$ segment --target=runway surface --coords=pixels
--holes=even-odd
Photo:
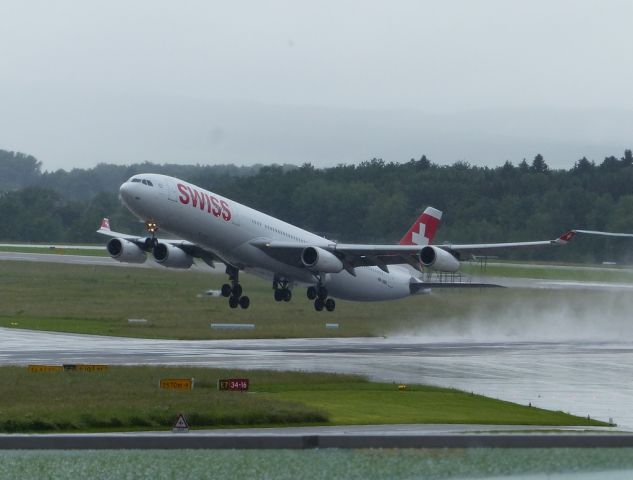
[[[557,434],[533,432],[519,434],[515,433],[442,434],[424,435],[399,433],[394,435],[386,434],[294,434],[289,432],[269,434],[263,430],[254,434],[243,434],[236,430],[229,434],[218,435],[213,432],[165,433],[146,432],[142,434],[131,433],[63,434],[50,434],[32,435],[24,434],[0,435],[0,450],[70,450],[175,449],[313,449],[334,448],[338,449],[417,448],[461,449],[466,448],[627,448],[633,448],[633,435],[606,433]]]
[[[374,380],[388,382],[429,384],[456,388],[502,399],[609,421],[610,417],[621,427],[633,430],[633,342],[597,342],[569,341],[547,342],[488,342],[454,341],[436,342],[413,337],[388,338],[187,341],[117,338],[9,329],[0,329],[0,364],[65,363],[148,364],[204,366],[225,368],[317,371],[362,374]]]

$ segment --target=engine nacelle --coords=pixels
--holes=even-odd
[[[434,270],[444,272],[455,272],[459,270],[460,266],[460,262],[450,253],[440,248],[433,246],[425,246],[420,253],[420,260],[423,265]]]
[[[193,263],[193,257],[180,248],[176,246],[166,243],[158,243],[153,247],[152,254],[155,261],[165,267],[174,268],[186,269],[191,267]]]
[[[330,252],[319,247],[308,247],[303,250],[301,257],[302,263],[309,269],[316,272],[325,273],[337,273],[343,270],[343,263],[337,256]]]
[[[139,264],[146,262],[146,254],[139,246],[132,242],[125,239],[117,238],[112,238],[107,244],[106,248],[111,257],[121,262],[130,263],[135,263]]]

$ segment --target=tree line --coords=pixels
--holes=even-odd
[[[113,228],[142,234],[142,226],[118,201],[118,186],[135,173],[161,173],[181,178],[307,229],[344,242],[395,243],[423,209],[430,205],[445,212],[436,242],[466,243],[516,241],[554,238],[567,229],[576,228],[594,230],[633,232],[633,154],[627,149],[622,157],[608,156],[600,164],[582,157],[568,169],[550,169],[541,154],[515,165],[509,161],[499,167],[481,167],[460,160],[451,165],[437,165],[425,156],[402,163],[388,162],[375,158],[356,165],[344,164],[329,168],[316,168],[310,164],[239,167],[232,165],[186,165],[141,163],[127,166],[100,164],[93,168],[43,172],[39,161],[32,156],[0,150],[0,241],[64,242],[91,242],[101,240],[94,233],[102,216],[110,217]],[[533,250],[516,253],[514,257],[590,261],[633,261],[633,240],[582,237],[575,240],[569,248]]]

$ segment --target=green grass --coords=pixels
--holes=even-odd
[[[473,319],[505,319],[526,311],[526,320],[550,315],[553,310],[564,308],[569,318],[585,318],[592,311],[599,319],[610,312],[627,311],[631,308],[629,296],[606,291],[582,291],[499,289],[444,290],[396,301],[372,303],[337,301],[336,312],[315,312],[303,289],[295,289],[292,301],[278,303],[273,300],[271,284],[248,275],[242,275],[244,290],[252,298],[249,310],[230,310],[225,298],[197,297],[208,288],[219,288],[227,279],[223,276],[197,270],[179,271],[160,268],[150,269],[29,262],[0,261],[0,326],[7,327],[131,337],[190,339],[342,337],[391,335],[398,332],[425,331],[431,326],[462,322],[466,329]],[[233,331],[211,330],[210,323],[256,323],[255,330]],[[149,325],[128,325],[129,318],[146,318]],[[325,329],[325,322],[339,323],[340,329]]]
[[[353,382],[292,386],[294,385],[274,385],[269,387],[267,391],[275,390],[276,394],[287,401],[298,402],[328,412],[332,424],[432,423],[499,424],[536,425],[604,425],[604,423],[589,421],[585,418],[575,417],[563,413],[528,407],[452,389],[418,385],[408,385],[405,391],[398,390],[397,385],[374,383],[358,379]]]
[[[110,367],[107,372],[28,373],[26,367],[0,367],[0,384],[5,386],[0,401],[0,432],[59,431],[105,431],[169,429],[180,412],[185,414],[192,428],[296,425],[334,425],[400,423],[448,423],[546,425],[606,425],[584,418],[523,406],[449,389],[411,385],[407,391],[399,391],[396,385],[373,383],[357,376],[262,371],[246,372],[186,367]],[[250,377],[252,390],[248,393],[216,391],[217,379],[231,376]],[[157,389],[160,378],[186,378],[195,377],[195,388],[191,391],[169,391]]]

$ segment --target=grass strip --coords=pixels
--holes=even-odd
[[[0,367],[0,383],[6,386],[0,401],[0,432],[37,432],[159,430],[170,429],[178,413],[185,414],[192,428],[300,425],[343,425],[399,423],[449,423],[543,425],[606,425],[601,422],[571,415],[523,406],[451,389],[414,385],[400,392],[396,385],[375,383],[357,376],[311,373],[256,371],[247,372],[187,367],[121,367],[111,367],[105,372],[80,372],[28,373],[26,367]],[[251,379],[251,391],[247,393],[216,391],[217,379],[228,377],[246,377]],[[186,378],[195,377],[195,388],[190,391],[159,390],[158,385],[160,378]]]
[[[505,325],[508,318],[550,318],[553,312],[564,310],[566,317],[593,322],[592,317],[621,316],[621,312],[630,310],[630,296],[607,291],[574,291],[535,289],[453,290],[438,290],[429,295],[414,296],[399,301],[370,303],[338,301],[335,313],[315,312],[303,289],[295,287],[292,302],[274,302],[271,284],[249,275],[241,275],[243,288],[252,300],[249,310],[229,309],[225,298],[201,296],[206,289],[219,288],[226,280],[225,275],[218,275],[197,269],[177,271],[160,268],[142,269],[33,262],[0,261],[0,326],[5,327],[144,338],[185,339],[276,338],[380,336],[403,332],[428,331],[431,327],[451,324],[467,332],[475,319],[488,325]],[[212,330],[209,323],[256,323],[254,330]],[[129,324],[128,319],[148,319],[148,324]],[[339,323],[339,329],[325,329],[326,322]]]

